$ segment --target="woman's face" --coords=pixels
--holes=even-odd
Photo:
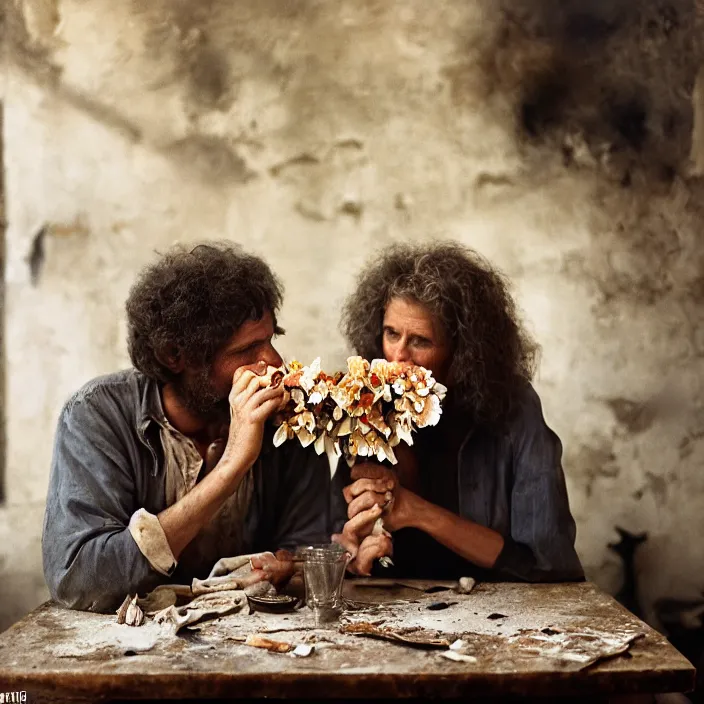
[[[450,362],[450,352],[445,332],[440,324],[434,319],[423,305],[417,302],[402,298],[392,298],[386,308],[383,323],[382,345],[384,357],[387,361],[402,362],[411,362],[431,370],[437,380],[446,385]]]

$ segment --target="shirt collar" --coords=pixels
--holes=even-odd
[[[162,426],[166,421],[166,417],[163,408],[160,385],[156,380],[151,379],[147,379],[142,395],[139,420],[141,428],[146,428],[150,421],[154,421]]]

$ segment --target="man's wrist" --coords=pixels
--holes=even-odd
[[[220,477],[222,482],[226,484],[230,493],[234,491],[253,464],[246,461],[235,453],[229,453],[226,451],[215,469]]]

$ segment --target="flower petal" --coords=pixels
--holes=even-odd
[[[277,447],[281,446],[285,441],[289,439],[288,433],[290,429],[286,423],[282,423],[274,434],[273,441],[274,446]]]
[[[436,425],[439,421],[441,416],[441,409],[440,402],[437,396],[431,395],[426,400],[425,406],[422,412],[416,419],[416,423],[419,428]]]
[[[329,438],[324,432],[314,441],[314,449],[319,456],[325,452],[326,446],[326,442]]]
[[[342,436],[349,435],[353,430],[352,418],[350,416],[346,416],[342,421],[339,427],[337,435]]]
[[[302,390],[297,388],[291,389],[291,397],[296,405],[295,412],[299,413],[304,410],[305,406],[305,396]]]
[[[297,436],[302,447],[306,447],[312,443],[313,443],[315,439],[315,435],[307,430],[306,428],[302,428],[297,432]]]

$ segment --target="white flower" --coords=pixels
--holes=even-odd
[[[436,425],[439,422],[442,412],[439,398],[434,395],[427,397],[424,407],[415,420],[418,428]]]
[[[387,375],[388,365],[389,364],[385,359],[381,358],[376,358],[371,361],[370,366],[370,373],[376,374],[383,380],[385,380]]]
[[[350,356],[347,360],[349,374],[354,377],[366,377],[367,373],[369,372],[370,366],[369,362],[360,356]]]
[[[287,422],[283,422],[279,427],[275,433],[273,439],[273,443],[276,448],[283,444],[287,440],[291,440],[294,436],[294,432]]]
[[[363,457],[369,456],[371,448],[360,431],[355,429],[350,435],[348,439],[348,448],[351,455],[365,456]]]
[[[327,397],[329,393],[329,389],[328,385],[325,381],[321,380],[316,383],[311,392],[308,401],[312,405],[316,405],[320,403]]]
[[[337,436],[343,436],[348,435],[354,431],[353,420],[350,416],[346,416],[342,421],[338,429]],[[356,426],[356,420],[354,424]]]
[[[390,445],[382,441],[380,441],[377,447],[376,454],[378,461],[382,462],[387,458],[391,463],[395,465],[398,461],[393,450]]]
[[[291,389],[291,397],[296,405],[294,411],[296,413],[302,412],[305,408],[305,396],[302,390],[297,388]]]
[[[412,418],[410,412],[405,412],[403,413],[394,413],[390,424],[396,437],[409,445],[413,445],[412,430]]]
[[[382,414],[376,406],[375,406],[366,414],[367,422],[376,430],[382,434],[387,438],[390,436],[392,431],[388,424],[386,423]]]
[[[319,456],[325,452],[326,446],[326,441],[328,440],[328,436],[324,433],[321,433],[315,441],[314,444],[314,449]]]
[[[316,427],[316,420],[314,414],[310,411],[303,411],[298,417],[298,424],[303,427],[310,432],[314,431]]]
[[[299,382],[300,387],[309,394],[317,382],[320,374],[320,357],[317,357],[310,366],[303,368]]]
[[[313,443],[315,439],[315,435],[307,430],[304,426],[296,432],[296,434],[302,447],[306,447],[312,443]]]
[[[407,394],[395,400],[394,405],[396,411],[402,412],[413,413],[414,410],[412,401]]]
[[[362,380],[353,378],[347,375],[340,380],[340,382],[331,390],[330,394],[337,405],[346,410],[354,403],[359,400],[361,394],[365,384]]]

